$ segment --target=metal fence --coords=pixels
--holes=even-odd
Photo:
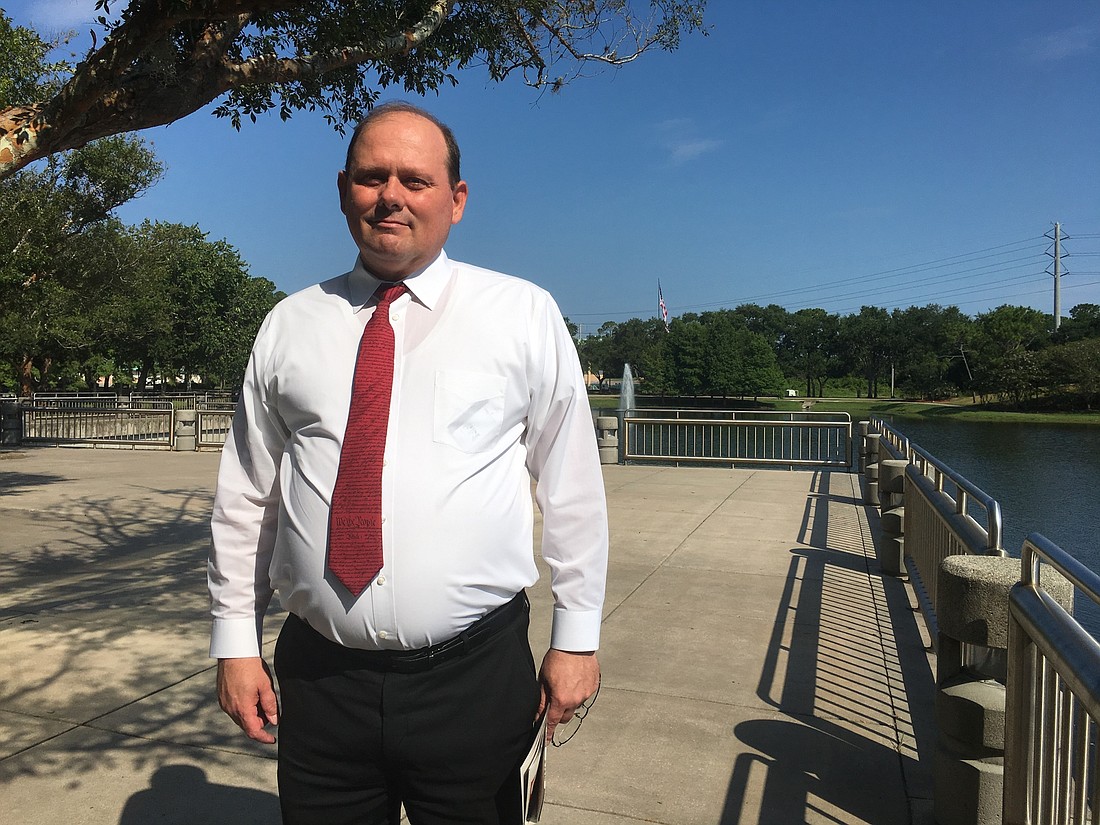
[[[758,464],[792,467],[828,467],[850,469],[852,456],[852,423],[847,413],[761,413],[736,411],[670,410],[637,410],[624,414],[621,434],[623,460],[630,462],[695,463],[731,465]]]
[[[115,406],[118,397],[115,393],[97,392],[43,392],[32,395],[32,404],[37,407],[46,407],[58,409],[82,409],[107,406]]]
[[[881,419],[872,417],[871,427],[880,433],[890,452],[900,459],[907,460],[905,492],[905,563],[934,640],[937,632],[937,581],[940,564],[947,556],[967,554],[1007,556],[1002,544],[1002,516],[999,502],[943,462],[926,451]]]
[[[176,409],[231,411],[235,408],[234,394],[227,392],[209,392],[193,393],[133,393],[128,396],[131,406],[153,403],[169,403]]]
[[[235,407],[234,394],[227,392],[182,393],[118,393],[105,391],[101,392],[36,392],[32,397],[33,405],[61,408],[114,407],[140,409],[171,409],[232,411]]]
[[[21,437],[23,442],[55,444],[113,444],[171,448],[174,427],[174,411],[170,406],[166,409],[132,409],[113,406],[92,406],[82,402],[72,406],[65,402],[73,399],[44,399],[42,404],[20,405]]]
[[[223,411],[205,410],[199,409],[196,414],[196,428],[199,447],[216,447],[224,444],[231,426],[233,415],[233,411]]]
[[[1100,577],[1043,536],[1034,533],[1023,542],[1021,579],[1009,596],[1009,638],[1005,733],[1005,769],[1003,822],[1007,825],[1080,825],[1100,823],[1100,778],[1098,774],[1098,721],[1100,717],[1100,645],[1043,589],[1040,577],[1040,561],[1069,579],[1077,590],[1100,605]]]

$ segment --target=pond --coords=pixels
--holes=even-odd
[[[1018,557],[1024,537],[1032,532],[1040,532],[1093,570],[1100,572],[1100,429],[1086,426],[971,422],[886,417],[893,427],[1001,503],[1004,527],[1002,543],[1011,556]],[[1095,636],[1100,638],[1100,609],[1080,598],[1075,606],[1080,621]]]

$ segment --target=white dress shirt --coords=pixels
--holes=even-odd
[[[358,263],[352,271],[287,297],[264,320],[253,348],[232,429],[223,452],[213,512],[209,582],[214,620],[210,655],[221,658],[259,656],[262,619],[272,595],[323,635],[345,646],[369,649],[415,649],[447,640],[539,578],[533,556],[531,477],[543,519],[542,555],[549,565],[555,604],[551,645],[562,650],[584,651],[598,648],[607,558],[606,506],[592,420],[575,348],[552,297],[526,281],[453,261],[443,253],[423,271],[404,280],[409,290],[389,309],[395,337],[395,368],[382,482],[384,564],[378,576],[356,599],[326,570],[328,515],[347,417],[359,340],[373,309],[378,281]]]

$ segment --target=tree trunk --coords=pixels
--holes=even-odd
[[[133,3],[101,46],[85,56],[75,73],[51,100],[0,109],[0,180],[32,162],[63,150],[79,148],[99,138],[168,124],[191,114],[233,88],[319,83],[322,74],[366,62],[408,53],[432,36],[453,10],[453,0],[433,0],[417,20],[377,39],[374,44],[328,43],[324,53],[283,58],[267,52],[236,59],[233,50],[250,13],[272,13],[309,5],[297,0],[254,0],[250,3],[224,2],[159,2]],[[182,32],[200,25],[205,30],[177,65],[157,65],[149,58],[173,47]]]
[[[153,366],[152,359],[142,359],[141,366],[138,378],[134,388],[137,392],[142,393],[146,391],[148,378]]]
[[[31,356],[23,354],[20,369],[20,397],[25,398],[31,398],[37,387],[33,374],[33,360]]]
[[[38,365],[39,374],[38,383],[38,390],[48,385],[48,377],[52,364],[52,357],[48,356],[43,356]]]

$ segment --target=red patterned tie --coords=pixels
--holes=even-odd
[[[389,321],[389,309],[392,302],[406,291],[404,284],[380,286],[377,292],[379,303],[365,327],[359,346],[349,412],[330,509],[328,567],[353,595],[358,596],[375,577],[383,564],[382,541],[382,467],[386,441],[394,368],[394,334]]]

